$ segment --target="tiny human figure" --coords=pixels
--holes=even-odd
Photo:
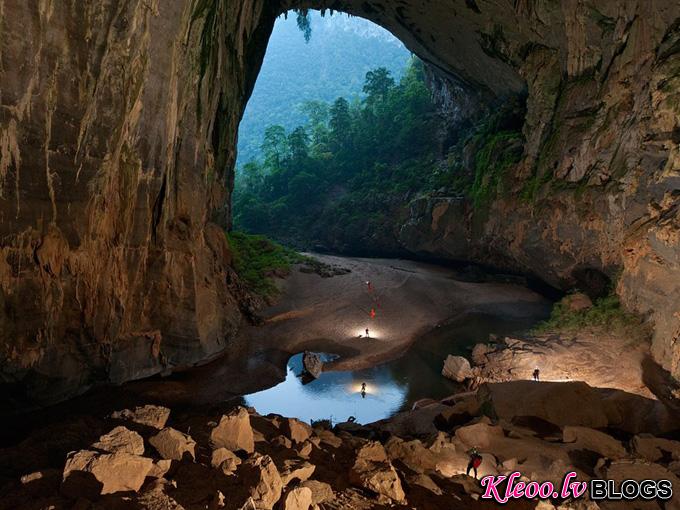
[[[374,319],[376,315],[376,313],[375,308],[371,308],[370,315],[371,319]]]
[[[533,370],[533,380],[535,381],[539,381],[540,374],[540,370],[538,368],[535,368],[534,372]]]
[[[365,398],[366,394],[366,384],[364,381],[361,386],[361,394],[362,398]]]
[[[366,338],[370,338],[369,330],[367,327],[365,331],[366,335]]]
[[[473,447],[468,453],[470,455],[470,459],[467,468],[466,474],[469,476],[471,470],[474,471],[474,478],[477,479],[478,475],[478,469],[482,462],[482,457],[479,453],[477,447]]]

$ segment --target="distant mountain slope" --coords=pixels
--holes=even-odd
[[[407,65],[410,54],[400,41],[380,27],[366,20],[341,14],[326,15],[323,19],[317,11],[310,12],[313,33],[309,43],[305,43],[304,37],[298,28],[294,14],[278,20],[268,48],[264,63],[253,94],[247,106],[239,131],[238,166],[258,157],[265,127],[276,123],[290,129],[306,122],[307,118],[298,108],[306,100],[331,101],[340,96],[349,97],[361,94],[366,72],[380,66],[387,67],[398,81]]]

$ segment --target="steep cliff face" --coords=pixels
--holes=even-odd
[[[488,188],[488,203],[474,205],[467,196],[424,197],[411,205],[411,220],[401,229],[401,243],[414,252],[494,264],[501,267],[533,273],[557,287],[601,287],[603,275],[615,282],[617,292],[628,308],[649,317],[654,326],[652,352],[658,363],[680,377],[680,248],[678,232],[680,225],[680,25],[678,5],[661,2],[651,4],[562,2],[562,21],[554,25],[563,43],[555,48],[546,42],[536,42],[516,53],[507,41],[500,54],[515,63],[527,84],[527,111],[523,129],[524,145],[522,159],[499,175],[493,175],[493,165],[480,165],[475,139],[455,152],[463,169]],[[537,25],[543,17],[538,11],[533,11]],[[446,87],[440,93],[447,105]]]
[[[265,49],[262,41],[252,50],[263,3],[239,7],[240,2],[224,3],[213,11],[195,1],[0,1],[0,158],[0,380],[15,386],[17,398],[27,395],[49,401],[68,396],[97,380],[124,381],[204,360],[224,349],[241,322],[241,312],[230,288],[229,251],[221,225],[228,223],[229,169],[233,163],[236,128],[256,66],[246,69],[243,62],[260,60]]]
[[[622,267],[618,289],[627,306],[652,315],[656,326],[654,351],[658,360],[680,377],[680,263],[678,193],[679,170],[680,8],[675,2],[496,1],[471,0],[412,2],[394,0],[272,1],[256,0],[0,1],[0,379],[23,393],[51,400],[73,393],[95,380],[125,381],[203,360],[226,348],[242,320],[227,245],[219,227],[227,226],[237,126],[262,60],[275,17],[289,8],[331,8],[366,17],[391,30],[430,65],[443,106],[455,126],[482,106],[491,107],[514,96],[527,96],[524,156],[503,181],[506,186],[481,213],[464,200],[430,199],[414,206],[414,215],[402,231],[402,242],[412,251],[490,262],[530,271],[554,283],[569,286],[576,270],[592,268],[610,273]]]

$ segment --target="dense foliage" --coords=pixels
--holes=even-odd
[[[388,236],[397,223],[392,215],[415,193],[429,186],[436,154],[439,120],[425,84],[422,62],[414,59],[398,84],[385,67],[367,72],[363,88],[365,99],[349,101],[341,97],[332,102],[310,101],[303,106],[310,121],[289,131],[277,124],[266,129],[261,148],[264,160],[249,162],[240,169],[234,196],[234,216],[236,229],[266,234],[292,245],[306,247],[319,243],[329,248],[362,252],[361,243],[375,236]],[[344,243],[339,248],[327,243]]]
[[[534,329],[534,333],[570,332],[589,331],[601,334],[607,334],[625,337],[633,344],[648,340],[650,333],[648,327],[641,318],[626,311],[621,305],[618,296],[612,291],[609,295],[596,300],[592,307],[582,310],[572,310],[562,302],[555,303],[550,318]]]
[[[322,18],[318,11],[309,11],[305,17],[294,13],[277,20],[256,85],[239,128],[238,161],[239,166],[260,155],[260,146],[265,127],[276,123],[289,130],[308,121],[307,113],[301,108],[304,100],[332,101],[339,96],[350,98],[362,95],[363,80],[367,71],[379,66],[386,67],[397,79],[402,76],[409,57],[408,49],[388,32],[364,19],[338,14]]]
[[[290,249],[282,246],[260,235],[250,235],[240,232],[231,232],[228,237],[229,244],[234,258],[233,263],[235,270],[251,292],[266,297],[274,297],[278,291],[273,276],[284,276],[289,272],[292,265],[304,261],[305,257]]]

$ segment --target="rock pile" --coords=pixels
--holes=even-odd
[[[255,410],[239,407],[219,416],[192,415],[189,422],[169,421],[170,411],[163,408],[160,420],[139,420],[139,411],[123,411],[100,423],[105,431],[93,440],[83,439],[78,448],[50,465],[49,456],[37,462],[45,462],[31,470],[16,460],[40,449],[29,439],[14,449],[0,450],[0,464],[16,466],[16,473],[4,483],[0,477],[0,508],[159,509],[211,509],[302,510],[387,508],[476,508],[482,487],[466,474],[470,448],[476,447],[483,457],[478,476],[520,471],[525,480],[548,481],[559,484],[567,471],[575,471],[584,482],[595,476],[616,479],[667,478],[680,487],[680,442],[636,430],[625,431],[598,398],[598,390],[583,384],[522,382],[484,385],[478,391],[458,394],[438,402],[423,402],[416,409],[372,425],[339,424],[332,428],[308,425],[298,420],[275,415],[259,416]],[[585,509],[584,501],[562,502],[560,508]],[[39,435],[40,447],[53,448],[50,437]],[[555,401],[574,409],[564,414],[549,402]],[[508,504],[509,508],[530,508],[525,501]],[[626,410],[626,400],[618,397],[617,408]],[[553,503],[542,501],[539,508],[550,510]]]

